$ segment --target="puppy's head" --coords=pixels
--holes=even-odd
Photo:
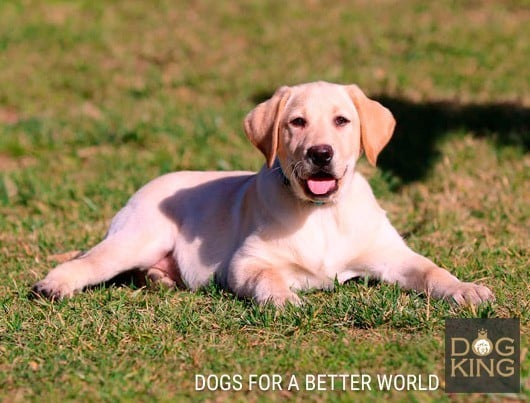
[[[318,82],[289,87],[280,87],[271,98],[259,105],[247,115],[244,124],[246,134],[254,145],[265,155],[269,169],[278,157],[281,169],[292,187],[294,194],[301,199],[318,203],[337,201],[340,196],[342,187],[352,176],[356,161],[363,149],[370,164],[375,165],[378,154],[391,138],[395,124],[391,112],[375,101],[371,100],[355,85],[341,85],[322,82]]]

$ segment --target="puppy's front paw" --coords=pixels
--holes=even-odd
[[[69,297],[73,296],[75,290],[71,287],[70,282],[59,279],[49,278],[49,276],[44,279],[36,283],[32,288],[32,292],[37,295],[42,296],[51,300],[58,300]]]
[[[254,299],[260,304],[265,304],[269,303],[279,308],[282,308],[289,304],[296,306],[302,305],[302,301],[299,296],[295,293],[289,290],[281,291],[277,290],[267,295],[258,296]]]
[[[473,283],[467,282],[460,282],[460,283],[452,287],[448,290],[445,295],[447,299],[453,299],[457,304],[462,305],[468,304],[477,305],[487,301],[493,301],[495,298],[493,294],[490,289],[484,286]]]

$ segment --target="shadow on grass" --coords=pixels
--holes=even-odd
[[[398,177],[403,184],[423,179],[430,171],[439,156],[437,144],[448,133],[456,131],[469,132],[480,138],[491,138],[498,147],[513,146],[522,148],[524,152],[528,152],[530,148],[530,109],[515,103],[510,103],[464,104],[452,101],[434,101],[414,102],[406,99],[384,95],[371,96],[392,111],[397,122],[393,138],[378,158],[378,164],[380,168]],[[253,95],[251,100],[256,103],[263,102],[273,94],[262,91]]]
[[[397,176],[405,183],[423,179],[429,172],[439,155],[437,144],[444,136],[453,131],[469,132],[480,138],[491,138],[498,147],[511,146],[521,147],[526,153],[530,148],[530,108],[526,108],[514,103],[464,104],[448,101],[416,102],[384,95],[373,97],[391,110],[397,121],[396,129],[392,140],[382,153],[378,161],[379,167]]]

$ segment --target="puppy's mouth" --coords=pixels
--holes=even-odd
[[[327,197],[335,193],[338,189],[338,179],[332,175],[326,172],[318,172],[311,175],[303,181],[305,193],[312,198],[322,199]]]

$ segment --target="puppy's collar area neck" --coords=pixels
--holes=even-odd
[[[278,165],[278,168],[282,178],[283,184],[286,186],[290,186],[290,182],[289,180],[283,171],[280,165]]]
[[[285,174],[279,163],[277,161],[277,168],[279,171],[281,175],[284,186],[290,186],[290,181]],[[316,206],[321,206],[327,204],[323,201],[310,201],[310,203]]]

